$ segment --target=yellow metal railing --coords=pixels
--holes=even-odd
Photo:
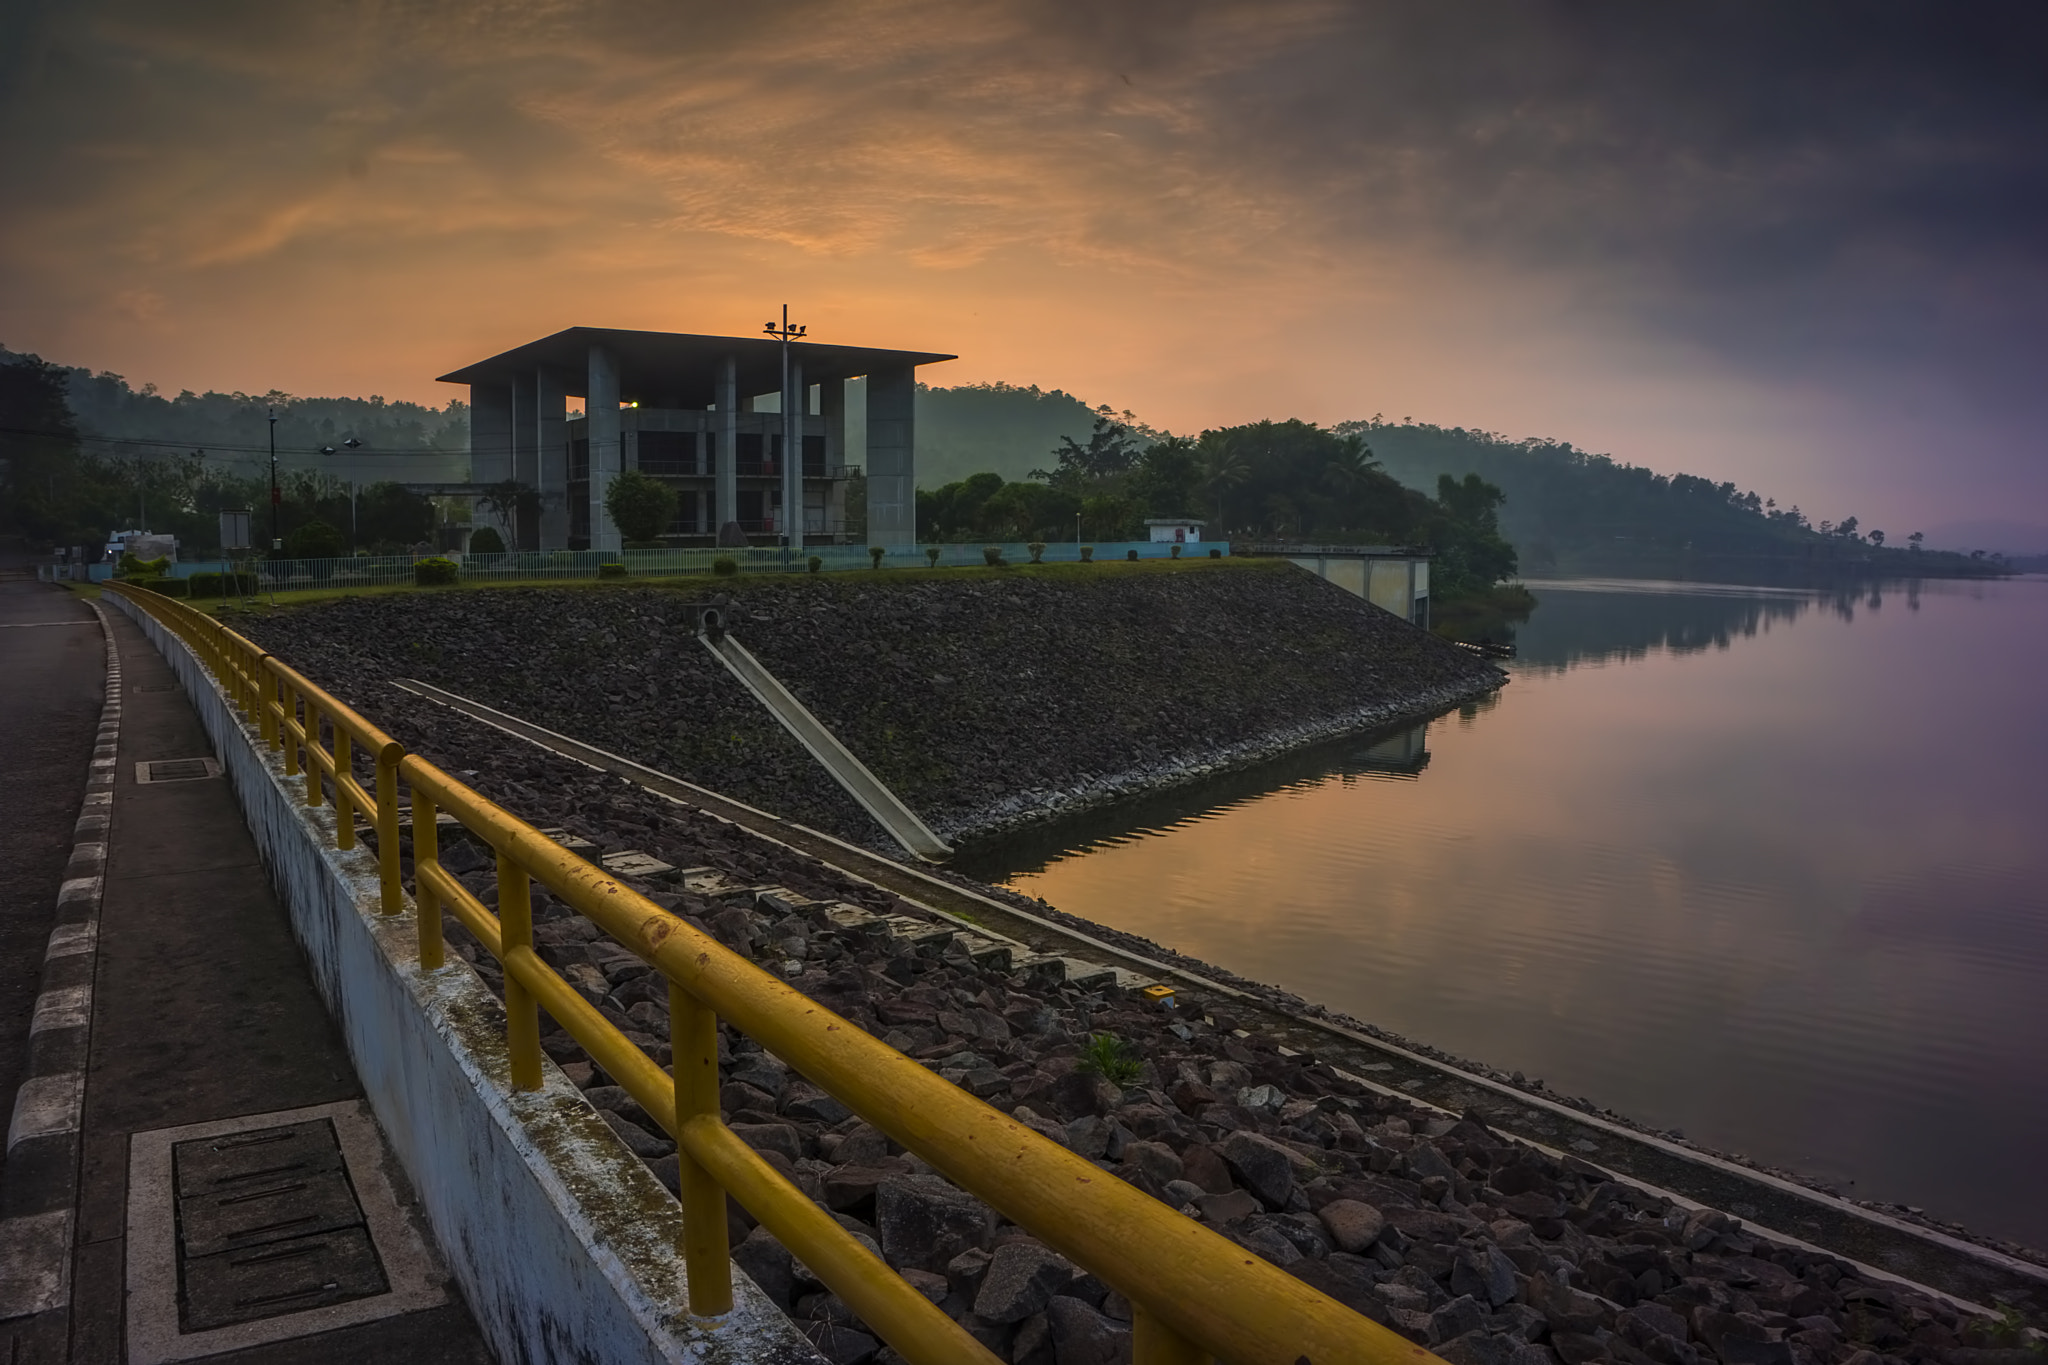
[[[400,780],[410,789],[419,967],[443,970],[442,910],[452,913],[502,965],[511,1081],[516,1089],[538,1089],[544,1072],[538,1013],[543,1009],[677,1141],[690,1312],[715,1317],[732,1309],[725,1200],[730,1194],[902,1356],[920,1365],[998,1360],[724,1125],[718,1104],[717,1021],[722,1017],[958,1185],[1120,1292],[1133,1304],[1135,1365],[1194,1365],[1215,1358],[1235,1364],[1416,1365],[1436,1358],[954,1086],[638,894],[395,742],[310,682],[213,618],[155,593],[109,584],[190,643],[270,746],[285,748],[287,774],[305,773],[308,804],[318,804],[323,777],[335,785],[341,847],[353,841],[352,807],[374,811],[386,914],[404,912],[397,862]],[[530,888],[536,881],[661,972],[669,986],[673,1076],[611,1024],[534,951]],[[443,810],[496,852],[497,906],[495,914],[440,864],[436,820]],[[373,755],[377,790],[374,799],[350,773],[351,745]],[[335,738],[331,753],[318,742],[323,719]]]

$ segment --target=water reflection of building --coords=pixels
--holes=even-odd
[[[1367,746],[1358,765],[1363,771],[1409,777],[1417,776],[1430,760],[1426,745],[1429,723],[1424,723],[1377,741]]]

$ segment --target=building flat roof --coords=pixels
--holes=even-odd
[[[621,400],[651,407],[704,408],[715,402],[718,366],[729,355],[738,361],[738,392],[742,398],[781,390],[781,343],[768,337],[727,337],[575,326],[439,376],[439,382],[474,384],[506,383],[546,369],[571,396],[588,398],[588,349],[599,344],[611,352],[619,368]],[[798,341],[791,344],[791,357],[802,365],[806,383],[857,377],[883,369],[937,363],[958,358],[954,355]]]

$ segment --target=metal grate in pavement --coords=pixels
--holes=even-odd
[[[136,782],[143,784],[159,784],[206,779],[218,776],[222,770],[217,760],[210,758],[181,759],[142,761],[135,764]]]

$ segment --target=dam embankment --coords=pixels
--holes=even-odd
[[[955,843],[1203,777],[1315,741],[1425,716],[1499,687],[1503,675],[1460,650],[1284,563],[1224,561],[726,579],[733,633],[938,834]],[[390,702],[389,681],[412,676],[451,689],[797,821],[867,843],[883,839],[871,820],[693,638],[691,603],[713,590],[701,581],[670,585],[465,590],[348,598],[237,619],[238,628],[373,714]]]

